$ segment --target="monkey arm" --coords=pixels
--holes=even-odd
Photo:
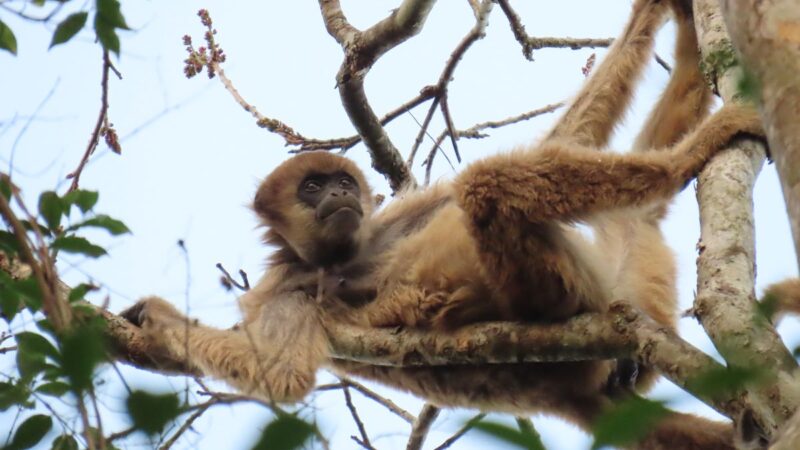
[[[261,300],[260,314],[250,318],[238,330],[221,330],[202,325],[187,318],[166,301],[156,297],[145,298],[122,314],[142,329],[153,348],[174,358],[189,361],[190,366],[207,375],[226,381],[241,392],[280,402],[299,401],[314,387],[316,370],[328,357],[328,341],[319,320],[319,314],[312,300],[301,292],[294,292],[273,298]],[[254,296],[260,292],[254,288]]]
[[[639,206],[674,194],[702,168],[707,160],[737,134],[744,133],[763,136],[763,127],[754,109],[734,104],[727,104],[672,149],[664,152],[649,152],[634,154],[602,154],[568,143],[551,142],[535,150],[524,149],[488,158],[471,165],[456,180],[456,190],[459,203],[477,228],[484,228],[496,222],[514,222],[518,225],[524,224],[581,220],[594,213],[627,207]]]

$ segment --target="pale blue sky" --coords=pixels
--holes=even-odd
[[[123,53],[114,61],[124,80],[111,79],[109,115],[122,140],[122,156],[111,154],[102,143],[83,175],[81,187],[102,191],[97,210],[124,220],[134,234],[112,240],[100,233],[92,238],[109,246],[110,256],[94,261],[63,255],[59,265],[63,277],[71,284],[91,280],[103,288],[89,298],[101,303],[108,295],[113,312],[150,293],[162,296],[210,324],[227,327],[239,319],[234,296],[220,288],[215,263],[222,262],[230,271],[245,269],[253,281],[260,277],[268,250],[262,246],[253,213],[247,208],[259,180],[287,156],[281,139],[257,127],[217,80],[183,78],[181,35],[191,34],[199,46],[203,30],[195,13],[200,7],[209,8],[228,58],[224,68],[241,93],[265,115],[280,119],[308,137],[331,138],[354,134],[333,85],[342,50],[325,31],[316,1],[201,2],[175,0],[168,2],[123,2],[123,12],[134,31],[120,33]],[[78,163],[98,114],[100,89],[101,53],[92,33],[85,30],[74,42],[46,51],[54,27],[22,22],[0,9],[0,18],[12,27],[19,41],[19,57],[0,52],[0,171],[10,171],[32,206],[40,190],[68,188],[64,178]],[[449,90],[451,111],[459,129],[487,120],[503,118],[569,98],[582,81],[581,68],[593,50],[541,50],[534,54],[535,62],[525,61],[500,9],[495,7],[485,39],[476,43],[461,63]],[[435,83],[448,55],[474,22],[467,1],[443,0],[436,4],[421,34],[382,57],[367,78],[366,90],[379,116],[414,96],[422,86]],[[563,0],[559,2],[513,1],[530,35],[611,38],[619,33],[629,11],[629,0]],[[756,198],[759,287],[797,273],[786,218],[773,167],[767,165],[758,182]],[[176,448],[244,448],[268,416],[263,408],[250,405],[214,408],[194,424],[199,434],[189,433]],[[689,308],[695,284],[695,246],[699,233],[693,190],[690,186],[676,202],[663,228],[679,259],[682,308]],[[488,139],[459,142],[466,162],[534,139],[551,125],[555,116],[550,115],[492,132]],[[356,447],[349,436],[357,433],[339,391],[319,395],[312,404],[322,428],[336,449]],[[404,449],[409,426],[356,394],[356,402],[376,447]],[[665,71],[653,63],[645,76],[634,110],[612,146],[624,151],[645,112],[668,78]],[[535,419],[548,449],[588,448],[589,438],[558,420]],[[355,26],[365,27],[384,17],[399,1],[351,1],[343,1],[344,10]],[[185,381],[122,368],[128,383],[139,388],[182,389]],[[443,413],[429,436],[426,448],[434,448],[450,435],[472,412]],[[407,155],[419,126],[406,114],[387,127],[393,142]],[[124,393],[113,370],[99,375],[109,383],[100,398],[111,416],[118,418]],[[664,382],[652,394],[679,409],[708,411]],[[690,318],[681,320],[682,334],[707,352],[711,346]],[[671,61],[671,26],[667,26],[658,41],[658,53]],[[422,404],[411,397],[381,390],[414,414]],[[486,441],[470,432],[454,449],[486,448]],[[363,145],[348,152],[366,170],[370,169]],[[368,173],[376,192],[388,194],[388,186],[379,175]],[[440,157],[434,175],[446,178],[454,173]],[[437,136],[444,125],[438,116],[430,130]],[[189,265],[175,242],[186,241]],[[13,362],[0,358],[0,372]],[[421,121],[425,106],[412,112]],[[108,418],[105,426],[125,426]],[[788,322],[781,329],[797,328],[797,322]],[[27,325],[17,320],[14,331]],[[424,170],[414,167],[421,180]]]

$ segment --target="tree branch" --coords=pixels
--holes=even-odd
[[[753,82],[750,94],[760,100],[759,105],[769,141],[771,157],[776,163],[793,236],[797,261],[800,268],[800,129],[797,125],[797,120],[800,115],[800,79],[796,76],[800,69],[800,11],[795,0],[772,0],[755,2],[751,0],[726,0],[721,2],[723,12],[732,40],[740,54]]]
[[[440,412],[439,408],[429,403],[425,403],[412,426],[412,428],[407,445],[406,450],[420,450],[434,421],[438,416]]]
[[[707,333],[730,366],[762,368],[776,371],[776,381],[753,390],[754,421],[770,436],[794,411],[800,399],[800,389],[790,373],[797,368],[797,364],[769,322],[759,315],[755,301],[754,283],[755,273],[754,224],[752,206],[752,189],[755,178],[764,160],[765,148],[761,142],[741,140],[732,143],[727,150],[715,156],[698,177],[697,197],[700,208],[701,233],[698,262],[698,287],[693,309]],[[736,84],[742,70],[735,61],[720,55],[732,55],[732,48],[726,33],[717,0],[694,0],[695,20],[706,72],[725,101],[734,101],[737,95]]]

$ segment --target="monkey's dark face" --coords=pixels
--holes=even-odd
[[[357,239],[355,235],[361,225],[364,213],[361,203],[361,190],[356,180],[346,172],[339,171],[332,173],[310,173],[300,183],[297,189],[297,198],[304,204],[314,210],[315,221],[321,232],[314,253],[314,258],[319,263],[327,265],[345,261],[351,258],[357,249]]]
[[[363,216],[363,211],[360,201],[360,188],[354,178],[343,171],[330,174],[311,174],[302,180],[298,188],[297,195],[299,200],[315,210],[316,221],[325,228],[336,234],[350,234],[357,230]]]

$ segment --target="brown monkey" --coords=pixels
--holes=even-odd
[[[627,28],[547,138],[539,144],[488,158],[471,165],[452,182],[438,184],[426,190],[405,192],[376,214],[372,214],[372,194],[360,170],[346,158],[318,152],[300,154],[280,165],[259,187],[253,207],[268,229],[265,240],[277,247],[264,278],[240,299],[245,319],[240,330],[218,330],[192,323],[165,301],[155,298],[145,299],[126,313],[168,355],[186,359],[203,373],[226,380],[241,391],[279,401],[299,401],[313,388],[315,371],[322,365],[408,390],[441,405],[518,412],[544,411],[557,414],[585,427],[608,405],[607,382],[616,365],[610,361],[486,365],[481,367],[393,368],[330,360],[324,325],[329,320],[373,327],[400,326],[442,330],[488,320],[558,321],[586,311],[605,311],[612,299],[628,299],[665,326],[674,326],[674,266],[657,227],[664,203],[693,177],[719,148],[738,132],[762,134],[756,113],[730,104],[692,129],[706,114],[709,97],[697,68],[696,40],[687,1],[636,0]],[[653,37],[670,5],[678,18],[677,64],[671,81],[635,145],[636,152],[624,155],[600,152],[630,101],[634,83],[651,53]],[[681,430],[679,414],[645,440],[646,449],[669,442],[682,448],[704,448],[728,430],[711,424],[696,430]],[[581,220],[597,229],[596,243],[588,241],[571,227]]]

